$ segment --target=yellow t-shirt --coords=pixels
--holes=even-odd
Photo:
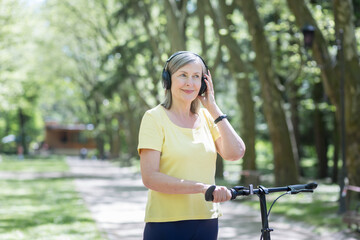
[[[207,184],[215,184],[214,174],[215,175],[217,153],[216,152],[215,141],[220,135],[217,126],[213,123],[213,119],[207,110],[202,108],[199,112],[201,123],[199,127],[195,129],[185,128],[179,127],[170,120],[162,106],[158,106],[147,111],[144,115],[140,126],[138,152],[142,149],[153,149],[161,152],[160,163],[160,172],[180,179],[196,181]],[[149,190],[145,216],[145,222],[162,222],[186,220],[197,219],[209,219],[219,217],[221,214],[218,203],[206,202],[203,194],[167,194]]]

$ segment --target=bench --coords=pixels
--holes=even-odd
[[[347,224],[350,229],[352,226],[356,226],[356,229],[359,233],[360,231],[360,201],[355,201],[355,206],[354,210],[350,204],[351,202],[351,198],[350,193],[348,197],[347,196],[348,201],[347,202],[348,210],[344,213],[343,218],[343,222]],[[344,188],[342,195],[345,196],[348,194],[348,191],[352,191],[356,193],[360,193],[360,187],[356,186],[348,185],[347,184]]]

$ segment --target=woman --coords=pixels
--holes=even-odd
[[[160,105],[147,111],[143,117],[140,128],[138,151],[140,155],[141,172],[144,185],[149,188],[145,219],[144,240],[204,239],[208,240],[217,239],[218,227],[218,218],[221,214],[218,203],[230,200],[231,194],[227,188],[222,186],[216,188],[213,194],[214,198],[213,202],[205,202],[204,195],[206,191],[215,181],[214,180],[217,152],[226,160],[237,160],[243,157],[245,150],[245,146],[242,140],[233,129],[226,117],[217,105],[215,100],[213,84],[210,72],[202,58],[198,55],[187,51],[182,51],[174,54],[168,59],[163,70],[163,83],[166,90],[166,100]],[[200,108],[200,101],[204,108]]]

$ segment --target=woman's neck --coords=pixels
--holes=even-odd
[[[191,109],[191,103],[189,104],[183,103],[173,102],[171,108],[170,107],[169,111],[176,115],[180,117],[184,117],[184,118],[192,116],[193,114],[190,109]]]
[[[190,105],[186,105],[172,104],[171,108],[167,110],[167,114],[170,120],[176,125],[180,127],[194,129],[200,126],[201,122],[201,121],[198,115],[191,112],[190,110],[191,104]]]

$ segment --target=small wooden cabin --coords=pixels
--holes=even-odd
[[[86,148],[87,150],[96,149],[96,144],[95,140],[92,135],[93,126],[91,125],[80,124],[62,125],[52,122],[47,122],[45,126],[46,129],[44,145],[53,153],[60,154],[79,155],[82,148]]]

